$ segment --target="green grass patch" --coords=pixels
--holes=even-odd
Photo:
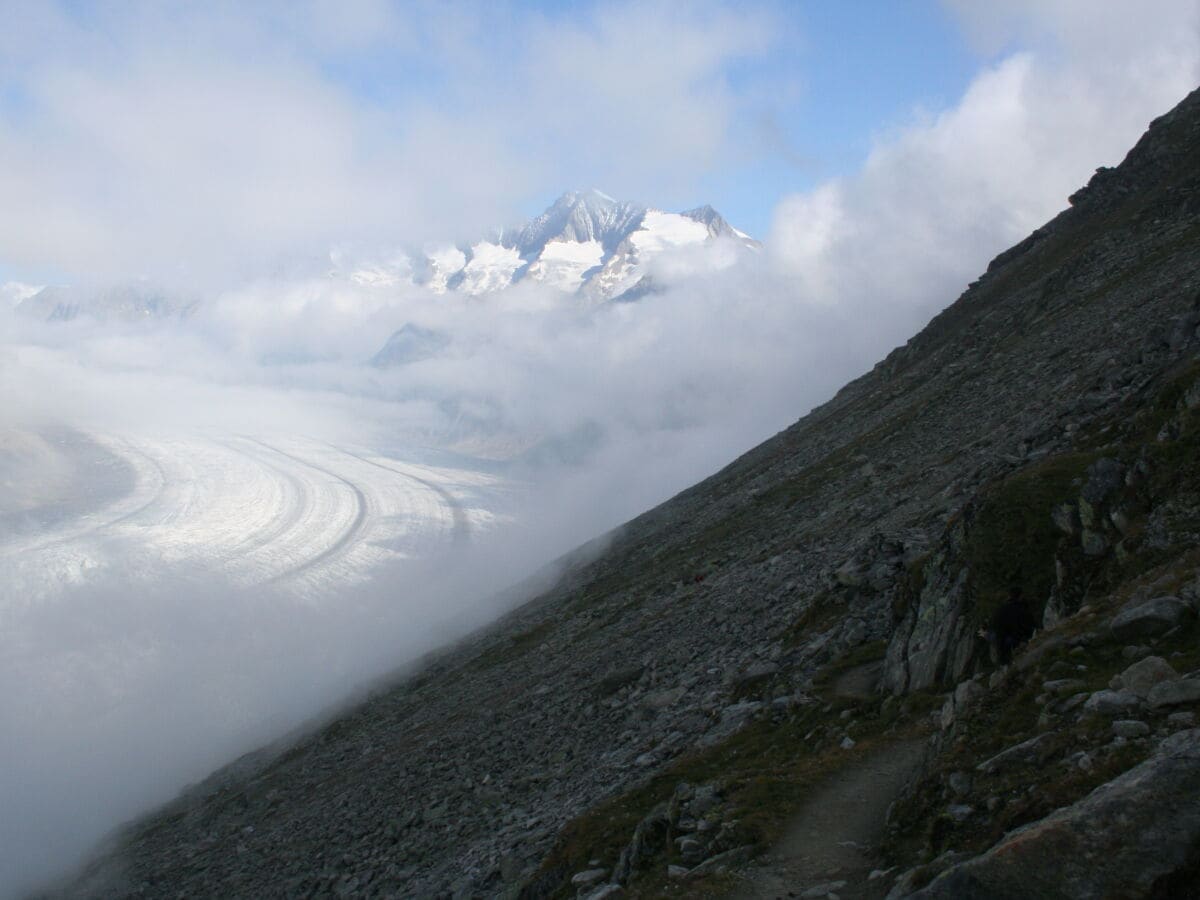
[[[1078,496],[1087,467],[1096,458],[1096,454],[1064,454],[1030,466],[984,491],[972,521],[967,529],[963,558],[970,570],[971,584],[975,600],[973,611],[975,623],[987,625],[997,609],[1006,602],[1012,589],[1019,588],[1027,601],[1042,602],[1055,587],[1055,555],[1062,537],[1050,516],[1053,508]],[[1040,619],[1041,608],[1033,608],[1035,617]]]
[[[915,732],[907,724],[915,709],[894,700],[890,702],[811,704],[776,719],[760,719],[714,747],[694,751],[682,757],[647,782],[593,808],[564,827],[553,850],[541,867],[541,875],[558,886],[553,896],[570,896],[569,875],[586,868],[590,859],[599,859],[611,869],[639,823],[658,804],[669,801],[680,781],[695,785],[720,783],[728,811],[722,818],[738,820],[739,840],[765,849],[781,836],[784,829],[813,787],[866,751]],[[627,888],[631,897],[718,895],[729,887],[726,879],[719,877],[689,880],[684,887],[667,881],[666,865],[679,862],[673,843],[674,834],[667,834],[666,848],[651,866],[638,874]],[[839,716],[844,708],[855,709],[851,731],[858,745],[852,752],[843,751],[838,744],[849,724]],[[878,651],[877,645],[868,645],[867,656]]]

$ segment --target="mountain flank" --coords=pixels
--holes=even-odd
[[[748,896],[787,875],[788,834],[853,766],[922,748],[900,792],[852,861],[834,853],[781,895],[861,897],[1194,897],[1200,857],[1200,439],[1200,90],[1155,122],[1118,168],[1100,170],[1063,213],[1006,253],[918,335],[817,410],[713,476],[619,529],[603,552],[577,561],[552,589],[301,738],[244,758],[117,835],[105,853],[54,896],[235,896],[572,897]],[[826,829],[847,827],[832,805]]]

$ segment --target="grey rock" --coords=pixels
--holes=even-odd
[[[1007,768],[1034,763],[1042,761],[1051,750],[1053,743],[1053,735],[1048,733],[1031,738],[1005,750],[976,766],[979,771],[991,774]]]
[[[1018,672],[1028,672],[1035,668],[1042,662],[1044,658],[1067,645],[1067,639],[1060,635],[1055,635],[1037,642],[1026,648],[1014,659],[1013,666]]]
[[[725,707],[721,712],[720,721],[697,741],[697,745],[703,747],[714,746],[745,727],[765,705],[759,701],[744,701]]]
[[[693,837],[683,837],[678,842],[679,852],[686,862],[697,862],[704,858],[705,850],[705,846]]]
[[[725,871],[732,867],[741,865],[749,861],[753,857],[755,849],[753,845],[744,845],[721,853],[707,859],[689,871],[689,875],[695,877]]]
[[[844,633],[843,639],[846,645],[850,647],[857,646],[865,642],[869,634],[868,626],[861,620],[856,619],[850,621]]]
[[[1162,596],[1122,610],[1110,623],[1111,632],[1117,640],[1128,641],[1161,635],[1196,615],[1188,604],[1174,596]]]
[[[986,695],[986,689],[977,680],[972,679],[961,682],[957,685],[954,692],[954,698],[956,713],[960,714],[968,709]]]
[[[741,722],[751,717],[763,707],[763,703],[758,701],[746,701],[731,705],[722,710],[721,715],[722,722]]]
[[[970,775],[965,772],[957,771],[951,773],[948,777],[947,782],[949,787],[953,793],[959,796],[967,796],[971,791],[973,781]]]
[[[641,698],[642,705],[651,710],[658,711],[668,708],[676,704],[686,693],[686,689],[681,686],[671,689],[649,692]]]
[[[1193,410],[1200,408],[1200,380],[1196,380],[1191,386],[1184,395],[1184,402],[1186,409]]]
[[[1195,714],[1190,711],[1177,711],[1168,715],[1167,720],[1170,725],[1177,727],[1192,727],[1195,723]]]
[[[689,813],[698,818],[703,817],[718,806],[720,802],[720,793],[715,785],[703,785],[696,788],[693,796],[688,805]]]
[[[973,806],[962,804],[953,804],[947,808],[946,813],[950,818],[956,822],[961,823],[966,821],[974,815],[975,811]]]
[[[633,873],[643,867],[665,845],[670,825],[668,804],[662,803],[655,807],[636,827],[629,843],[623,850],[613,871],[613,881],[620,884],[625,883]]]
[[[1139,720],[1118,720],[1113,722],[1111,727],[1114,735],[1128,739],[1143,737],[1149,734],[1151,730],[1148,724]]]
[[[1147,698],[1151,707],[1157,709],[1200,702],[1200,679],[1189,678],[1159,683],[1150,690]]]
[[[1088,467],[1086,482],[1081,493],[1081,499],[1094,508],[1106,501],[1124,484],[1125,467],[1119,461],[1109,458],[1102,458]]]
[[[603,868],[593,868],[574,874],[571,879],[571,883],[579,887],[585,887],[596,884],[598,882],[603,881],[608,874],[608,870]]]
[[[1081,679],[1070,678],[1072,679],[1060,679],[1044,682],[1043,687],[1044,690],[1057,696],[1063,696],[1080,692],[1087,684]]]
[[[950,695],[944,702],[938,716],[938,724],[943,731],[951,728],[955,721],[955,705],[953,695]]]
[[[951,866],[961,861],[967,854],[957,852],[948,851],[931,862],[924,865],[915,867],[901,874],[887,895],[885,900],[898,900],[912,896],[916,884],[928,881],[931,876],[939,874]]]
[[[839,881],[833,881],[815,885],[804,890],[799,895],[802,900],[818,900],[818,898],[826,898],[845,888],[847,884],[843,879]]]
[[[1101,556],[1108,552],[1110,545],[1108,538],[1102,533],[1085,528],[1081,537],[1081,545],[1086,555],[1096,557]]]
[[[1135,694],[1126,690],[1115,691],[1111,690],[1102,690],[1092,694],[1082,706],[1085,711],[1096,715],[1112,717],[1132,713],[1142,708],[1143,700]]]
[[[1145,898],[1165,889],[1171,876],[1180,874],[1195,862],[1195,848],[1200,845],[1200,730],[1191,730],[1168,737],[1154,756],[1075,803],[1010,833],[988,852],[954,866],[911,896],[925,900],[959,900],[963,898],[1092,897]]]
[[[965,569],[948,565],[941,554],[925,566],[926,580],[918,603],[908,611],[889,642],[882,679],[883,688],[893,693],[925,689],[940,683],[958,683],[969,671],[975,644],[975,630],[966,613],[967,574]]]
[[[858,587],[866,581],[867,570],[862,561],[851,559],[842,564],[834,573],[839,584],[848,587]]]
[[[1060,713],[1064,713],[1069,712],[1083,705],[1091,695],[1085,691],[1073,695],[1062,701],[1057,708]]]
[[[1055,525],[1064,533],[1071,536],[1078,534],[1081,528],[1081,524],[1077,507],[1071,503],[1057,505],[1052,512],[1052,519]]]
[[[1120,686],[1145,699],[1156,684],[1178,678],[1178,673],[1163,658],[1156,656],[1148,656],[1134,663],[1123,671],[1118,677]]]

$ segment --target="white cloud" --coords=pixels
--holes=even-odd
[[[606,5],[554,20],[517,6],[420,4],[404,7],[368,0],[344,6],[315,1],[304,4],[132,4],[73,7],[18,3],[6,14],[0,75],[0,249],[9,265],[55,268],[83,278],[151,273],[181,283],[208,283],[346,240],[403,241],[466,237],[495,222],[505,222],[528,193],[555,190],[587,174],[635,193],[665,182],[680,184],[719,163],[734,139],[728,126],[741,102],[725,81],[730,63],[763,50],[769,36],[762,16],[750,10],[736,15],[707,5],[680,10],[667,3]]]
[[[1067,195],[1086,182],[1097,165],[1116,165],[1154,117],[1168,110],[1200,81],[1200,5],[1193,0],[1165,0],[1153,4],[1064,2],[997,3],[950,2],[980,46],[998,48],[1025,37],[1027,48],[1008,54],[978,73],[956,106],[939,112],[916,112],[910,124],[879,135],[862,172],[781,202],[768,244],[777,265],[797,279],[805,296],[869,312],[875,325],[874,353],[882,354],[949,302],[994,256],[1065,207]]]

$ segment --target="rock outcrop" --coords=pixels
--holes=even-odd
[[[912,897],[928,900],[961,900],[965,898],[1024,897],[1055,898],[1181,896],[1200,878],[1200,730],[1195,729],[1171,735],[1151,758],[1089,794],[1085,799],[1015,831],[986,853],[952,867]]]

